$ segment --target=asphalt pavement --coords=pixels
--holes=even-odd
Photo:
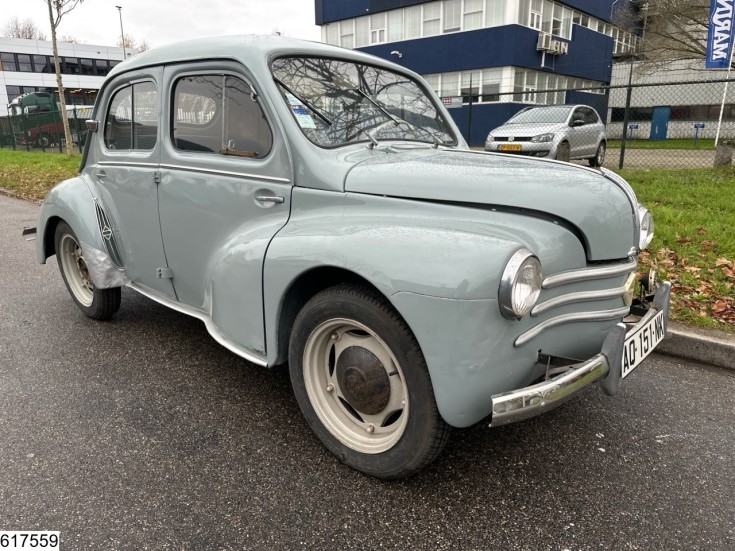
[[[60,530],[63,549],[408,549],[427,550],[731,549],[735,548],[735,371],[660,355],[651,356],[625,381],[616,397],[607,397],[595,389],[548,414],[525,422],[492,429],[483,424],[453,433],[445,452],[428,470],[410,480],[387,483],[368,478],[339,463],[309,431],[292,396],[286,368],[261,369],[228,352],[209,337],[202,323],[124,289],[121,310],[110,323],[85,319],[69,298],[53,257],[46,266],[35,263],[34,244],[20,239],[22,225],[35,225],[37,206],[0,195],[0,530]]]

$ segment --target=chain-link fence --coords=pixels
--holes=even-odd
[[[500,94],[498,105],[494,108],[480,102],[471,106],[468,96],[464,98],[463,113],[453,112],[466,137],[470,134],[473,146],[479,146],[482,139],[486,150],[576,161],[588,161],[594,165],[601,161],[607,168],[686,168],[709,167],[732,164],[735,147],[735,78],[717,78],[705,80],[674,80],[666,82],[629,83],[593,88],[546,90],[522,90]],[[477,130],[463,123],[468,110],[474,110],[473,124],[490,128],[486,137],[478,135]],[[575,108],[573,103],[592,107],[599,116],[582,107]]]
[[[41,111],[0,117],[0,147],[26,150],[57,151],[64,151],[66,143],[61,113],[57,111]],[[69,107],[67,111],[72,140],[76,148],[82,150],[87,132],[85,120],[91,117],[91,109],[86,107]]]

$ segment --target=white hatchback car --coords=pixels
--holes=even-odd
[[[606,147],[605,127],[596,111],[591,107],[583,105],[557,105],[553,106],[530,107],[521,111],[501,126],[491,131],[487,137],[485,151],[511,153],[562,160],[566,161],[574,159],[588,159],[591,166],[600,167],[604,162]]]

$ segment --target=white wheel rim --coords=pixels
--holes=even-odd
[[[317,326],[308,338],[304,351],[303,362],[303,372],[305,387],[311,404],[317,416],[326,429],[345,446],[362,453],[375,454],[389,450],[400,440],[407,426],[409,409],[408,391],[402,369],[390,349],[374,331],[357,321],[342,318],[329,320]],[[354,374],[360,382],[364,382],[361,369],[368,369],[367,373],[375,375],[382,384],[361,386],[369,396],[371,390],[376,387],[384,392],[379,394],[386,403],[379,411],[364,411],[372,408],[362,406],[354,397],[355,385],[341,385],[347,379],[354,382],[346,373]],[[380,363],[361,368],[353,367],[346,358],[356,352],[376,358]],[[377,400],[372,400],[371,406],[379,408],[384,404],[375,405]]]
[[[83,305],[87,307],[92,306],[94,287],[91,281],[82,249],[76,240],[69,234],[64,234],[60,241],[60,251],[59,251],[62,268],[71,292],[78,301]]]

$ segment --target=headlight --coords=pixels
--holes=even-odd
[[[487,137],[487,141],[490,142],[495,141],[494,138],[494,136],[489,134]]]
[[[538,299],[541,288],[542,277],[540,261],[528,249],[521,249],[515,252],[506,266],[501,278],[499,293],[499,303],[501,312],[506,318],[519,319],[529,312]]]
[[[549,142],[553,140],[554,138],[554,134],[552,133],[545,133],[532,137],[531,141],[534,142]]]
[[[645,249],[651,242],[654,236],[654,222],[651,213],[646,208],[639,204],[638,207],[638,213],[640,229],[639,245],[639,250]]]

